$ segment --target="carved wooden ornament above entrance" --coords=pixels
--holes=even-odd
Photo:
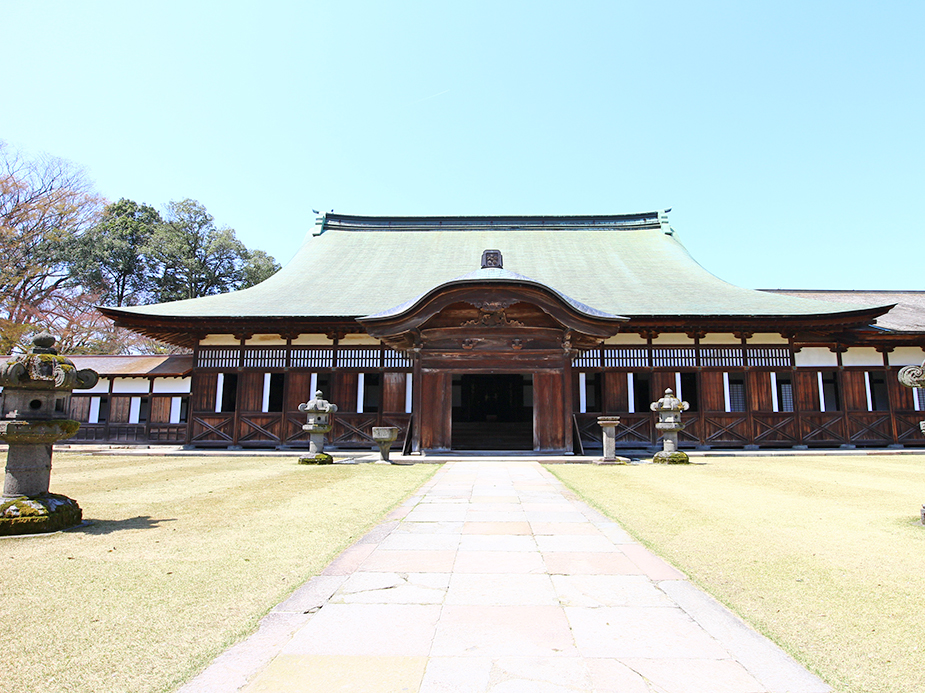
[[[421,296],[392,309],[358,319],[370,335],[383,341],[394,349],[450,358],[454,354],[508,355],[521,361],[544,354],[572,355],[593,347],[619,331],[620,326],[627,318],[602,312],[569,298],[546,285],[492,264],[502,262],[498,250],[497,260],[483,254],[483,268],[438,286]]]

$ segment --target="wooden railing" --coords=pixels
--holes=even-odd
[[[897,443],[907,446],[925,447],[925,437],[919,427],[919,421],[925,419],[925,412],[909,411],[885,412],[740,412],[689,412],[684,415],[685,429],[678,435],[681,447],[707,446],[715,448],[755,445],[763,447],[789,447],[798,445],[829,447],[847,444],[866,446],[884,446]],[[190,424],[142,423],[82,423],[72,442],[149,443],[186,443],[188,426],[191,445],[207,447],[226,447],[236,444],[246,447],[279,447],[308,448],[308,436],[302,429],[305,419],[303,414],[296,412],[284,416],[278,413],[242,412],[237,415],[237,436],[235,436],[235,413],[199,413],[192,414]],[[374,414],[338,413],[334,418],[334,428],[328,438],[328,445],[337,448],[372,448],[372,426],[394,426],[400,429],[394,448],[404,448],[411,423],[411,414]],[[615,431],[617,448],[640,449],[657,445],[659,439],[654,426],[656,416],[651,413],[623,413]],[[599,450],[602,446],[598,413],[574,414],[575,438],[584,449]]]
[[[648,447],[654,444],[654,419],[652,414],[619,414],[620,422],[615,428],[615,446],[626,449]],[[597,420],[598,414],[576,414],[575,419],[582,446],[586,449],[602,449],[602,432]]]
[[[763,447],[790,447],[800,445],[815,447],[831,447],[841,445],[884,446],[898,443],[907,446],[925,446],[925,437],[919,427],[919,421],[925,419],[925,412],[908,411],[882,412],[692,412],[683,414],[685,429],[679,433],[679,444],[684,447],[701,446],[716,448],[756,445]],[[616,430],[616,445],[625,449],[650,447],[658,444],[657,432],[654,427],[655,415],[650,413],[617,413],[621,420]],[[583,448],[600,449],[602,445],[597,413],[574,414],[575,429]]]
[[[77,433],[70,440],[78,442],[143,443],[185,443],[187,430],[187,424],[143,423],[136,424],[120,423],[100,423],[96,424],[82,423]]]

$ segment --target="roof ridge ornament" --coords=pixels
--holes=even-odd
[[[490,268],[503,269],[503,260],[501,251],[496,249],[487,249],[483,251],[481,261],[481,269],[486,269]]]
[[[663,233],[670,236],[674,236],[674,229],[670,225],[668,214],[671,210],[671,207],[663,210],[658,210],[658,218],[661,229]]]

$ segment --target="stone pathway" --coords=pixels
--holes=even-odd
[[[365,693],[557,693],[561,692],[678,693],[823,693],[830,688],[686,580],[685,576],[626,535],[619,526],[581,502],[536,462],[477,460],[449,461],[415,496],[265,618],[258,633],[225,653],[181,692],[314,693],[342,691]]]

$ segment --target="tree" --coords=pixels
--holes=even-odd
[[[160,215],[153,207],[123,198],[105,207],[100,222],[74,241],[70,267],[72,275],[87,290],[98,295],[100,304],[113,306],[136,305],[149,302],[151,285],[150,273],[143,254],[152,236],[163,221]]]
[[[242,280],[238,288],[247,288],[260,283],[280,270],[281,266],[274,258],[263,251],[259,250],[251,250],[246,252],[244,264],[242,270]]]
[[[21,347],[27,336],[38,328],[45,327],[45,303],[58,292],[67,287],[70,280],[67,253],[71,241],[98,221],[104,200],[93,190],[92,184],[81,169],[64,160],[44,155],[34,159],[26,159],[0,141],[0,251],[4,260],[0,266],[0,353],[9,353]]]
[[[197,297],[239,289],[258,283],[280,268],[273,258],[261,251],[249,251],[230,228],[218,227],[203,205],[191,199],[168,203],[166,220],[153,208],[124,198],[108,206],[81,169],[70,163],[47,155],[27,159],[0,142],[0,302],[0,354],[23,349],[31,334],[46,329],[60,336],[63,348],[76,352],[117,353],[146,351],[159,348],[134,334],[114,327],[93,308],[97,304],[124,306]]]
[[[242,242],[238,240],[233,229],[215,226],[214,219],[200,202],[189,199],[167,204],[167,221],[155,230],[145,247],[151,273],[151,286],[155,299],[160,302],[192,298],[231,291],[261,281],[279,268],[274,259],[261,251],[248,251]]]

